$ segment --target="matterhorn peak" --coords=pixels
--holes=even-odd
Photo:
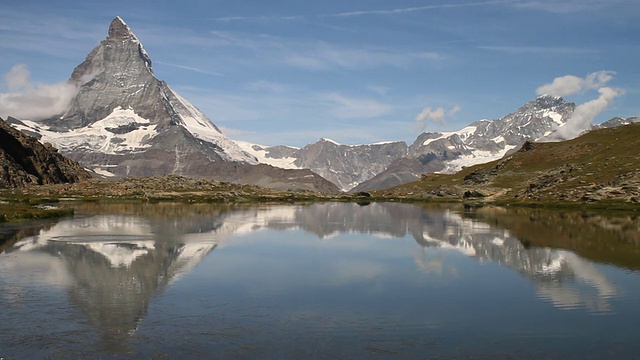
[[[210,177],[225,181],[256,184],[278,188],[338,192],[337,187],[309,170],[283,169],[258,164],[258,159],[245,151],[236,143],[224,135],[216,125],[201,111],[171,88],[166,82],[158,79],[151,68],[151,60],[140,42],[121,17],[116,17],[109,26],[108,34],[73,71],[70,82],[77,86],[77,92],[65,114],[38,122],[26,120],[15,125],[28,132],[38,134],[42,142],[49,142],[63,154],[77,161],[84,167],[106,177],[150,176],[171,174],[194,177]]]
[[[121,17],[117,16],[111,23],[109,28],[108,35],[111,38],[132,38],[137,39],[131,30]]]

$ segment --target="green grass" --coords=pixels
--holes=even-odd
[[[68,216],[73,214],[73,209],[57,207],[19,203],[8,203],[4,202],[0,204],[0,222],[15,221],[24,220],[39,219],[54,218]]]

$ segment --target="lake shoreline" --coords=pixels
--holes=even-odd
[[[637,212],[640,204],[616,199],[605,199],[597,201],[533,200],[465,196],[459,197],[451,196],[425,197],[413,194],[397,195],[385,194],[381,192],[361,192],[353,194],[326,194],[303,190],[276,190],[253,185],[242,185],[207,179],[196,179],[170,175],[166,176],[131,178],[115,180],[94,179],[71,184],[59,184],[37,185],[0,191],[0,222],[61,217],[72,215],[74,211],[65,204],[83,202],[146,202],[151,203],[166,202],[195,203],[294,204],[328,202],[352,202],[366,204],[372,202],[383,202],[460,204],[470,208],[490,206],[536,208],[565,210],[573,210]]]

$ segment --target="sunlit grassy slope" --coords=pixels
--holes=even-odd
[[[618,127],[592,131],[570,141],[550,143],[526,143],[520,151],[497,161],[470,167],[452,175],[432,174],[424,175],[420,180],[375,193],[380,196],[420,198],[472,198],[498,202],[556,202],[615,203],[636,204],[640,198],[640,123]]]

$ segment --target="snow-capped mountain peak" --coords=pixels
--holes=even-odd
[[[66,155],[78,161],[84,166],[102,174],[123,176],[152,175],[169,172],[180,175],[190,175],[191,167],[185,167],[184,156],[199,153],[203,162],[237,162],[247,164],[258,164],[257,159],[243,150],[219,130],[207,116],[154,75],[150,57],[137,37],[120,17],[116,17],[110,24],[107,36],[72,73],[70,82],[78,86],[78,91],[69,108],[63,115],[39,122],[25,121],[13,125],[32,134],[38,134],[42,141],[50,143]],[[157,159],[163,163],[149,164],[149,159]],[[196,161],[194,156],[190,155],[191,161]]]

